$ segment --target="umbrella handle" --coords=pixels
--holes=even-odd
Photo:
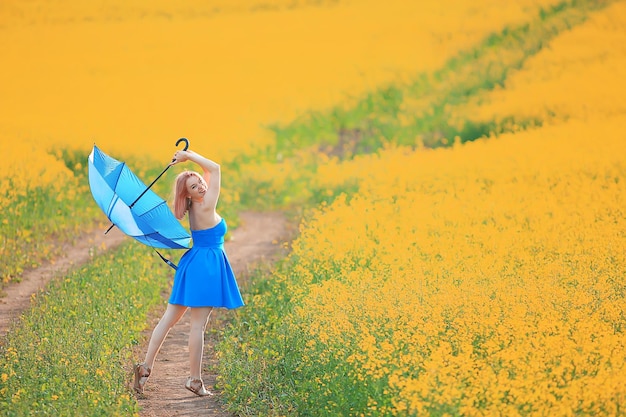
[[[178,139],[176,143],[176,147],[178,147],[179,143],[184,141],[185,142],[185,146],[183,150],[185,151],[187,150],[189,146],[189,142],[188,139],[183,137],[183,138]]]
[[[183,138],[178,139],[176,143],[176,147],[178,147],[179,143],[184,141],[185,143],[185,147],[184,145],[183,151],[185,151],[187,150],[189,146],[189,142],[188,139],[183,137]],[[171,162],[174,162],[175,160],[175,158],[173,158]],[[169,166],[168,167],[169,169]]]

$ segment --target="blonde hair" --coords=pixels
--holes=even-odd
[[[179,220],[183,218],[189,209],[191,203],[186,185],[187,180],[192,176],[195,176],[202,180],[202,177],[197,173],[193,171],[182,171],[176,178],[174,185],[174,191],[173,210],[175,217]]]

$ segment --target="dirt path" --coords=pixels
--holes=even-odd
[[[219,400],[219,392],[214,390],[217,360],[215,356],[214,347],[219,337],[219,330],[234,312],[217,308],[211,315],[205,348],[203,376],[206,387],[216,393],[212,397],[199,398],[185,389],[184,385],[188,372],[188,355],[187,340],[189,325],[188,312],[171,331],[164,343],[155,364],[155,368],[142,396],[138,399],[141,417],[198,416],[230,417]],[[273,212],[240,212],[241,225],[233,231],[231,239],[224,245],[242,290],[246,288],[250,272],[258,268],[267,267],[288,252],[285,245],[295,235],[296,229],[288,223],[283,213]],[[100,228],[74,246],[67,246],[64,256],[33,270],[25,272],[20,283],[12,284],[3,289],[5,296],[0,299],[0,337],[4,336],[12,324],[30,305],[31,295],[43,288],[53,278],[67,273],[71,268],[86,263],[97,252],[113,249],[128,238],[115,228],[105,236]],[[143,335],[144,343],[137,350],[137,357],[143,357],[149,336],[162,311],[156,311]],[[132,383],[132,371],[129,367],[129,390]]]
[[[219,393],[213,387],[216,381],[216,360],[214,348],[219,336],[218,330],[233,312],[217,308],[211,315],[208,333],[205,342],[203,365],[203,377],[206,387],[216,394],[209,397],[198,397],[183,388],[188,373],[189,363],[187,342],[189,326],[189,313],[171,330],[162,347],[155,364],[152,375],[145,387],[144,395],[138,396],[141,417],[193,416],[231,417],[219,400]],[[240,214],[242,224],[232,233],[232,240],[225,243],[225,250],[235,272],[240,287],[245,288],[248,284],[247,279],[250,272],[265,265],[269,265],[286,253],[285,243],[294,235],[294,230],[288,224],[282,213],[268,213],[246,212]],[[154,317],[150,327],[143,335],[146,342],[159,317]],[[144,342],[137,357],[142,359],[147,346]],[[129,368],[129,385],[132,377]]]

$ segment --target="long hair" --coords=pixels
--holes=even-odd
[[[191,203],[186,185],[187,180],[192,176],[196,176],[201,179],[203,178],[197,173],[193,171],[182,171],[176,178],[174,185],[174,192],[173,211],[176,218],[180,220],[184,217],[189,208]]]

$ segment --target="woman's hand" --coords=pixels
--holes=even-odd
[[[177,151],[176,151],[170,164],[170,166],[179,163],[183,162],[188,161],[190,156],[190,152],[181,150]]]

